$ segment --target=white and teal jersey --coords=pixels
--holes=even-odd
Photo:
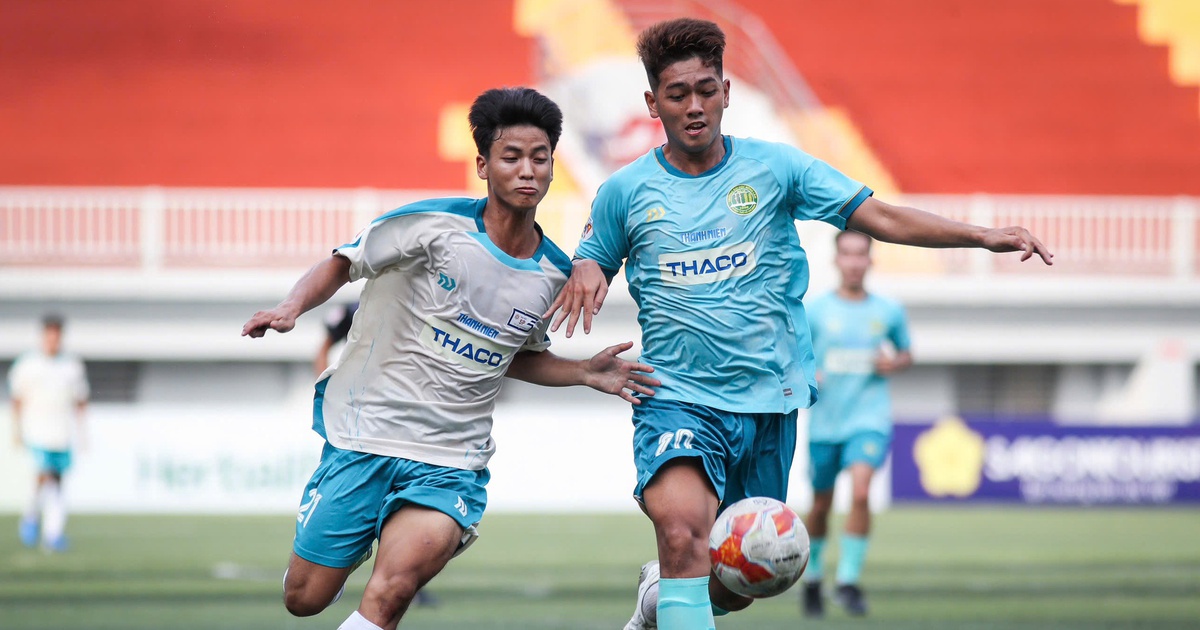
[[[785,413],[810,404],[815,398],[813,355],[801,299],[808,287],[809,268],[793,221],[822,220],[840,228],[872,191],[820,161],[788,145],[725,136],[726,155],[721,163],[699,176],[690,176],[670,166],[658,148],[615,173],[598,191],[590,219],[575,255],[596,261],[608,274],[615,274],[624,262],[631,294],[639,308],[644,363],[653,366],[663,385],[655,390],[658,398],[690,402],[739,413]]]
[[[570,259],[545,236],[532,259],[516,259],[503,252],[488,238],[481,218],[487,199],[451,198],[424,201],[405,206],[375,220],[354,242],[337,248],[333,253],[350,259],[350,280],[367,279],[342,355],[323,373],[317,386],[323,400],[314,414],[314,426],[334,447],[469,470],[483,469],[496,448],[491,437],[493,402],[513,356],[520,350],[542,351],[550,345],[542,317],[570,274]]]
[[[898,302],[870,293],[864,301],[845,300],[834,292],[809,301],[807,310],[820,380],[820,401],[810,409],[809,440],[820,442],[842,442],[865,430],[890,435],[892,428],[891,403],[887,379],[874,371],[874,360],[889,344],[894,351],[909,351],[910,339],[905,311]]]

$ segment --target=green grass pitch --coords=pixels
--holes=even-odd
[[[872,611],[868,619],[852,620],[831,604],[826,620],[808,621],[799,617],[796,588],[779,597],[757,602],[750,610],[718,619],[718,628],[767,630],[804,628],[994,629],[1200,628],[1200,511],[1192,509],[1048,509],[903,507],[878,515],[864,581]],[[290,618],[280,603],[280,578],[290,547],[292,520],[288,515],[243,517],[213,516],[76,516],[68,525],[73,547],[67,554],[51,555],[21,547],[16,539],[16,516],[0,516],[0,628],[7,630],[79,628],[104,629],[335,629],[356,605],[370,567],[352,575],[346,599],[315,618]],[[429,586],[441,602],[435,609],[413,609],[400,627],[418,630],[483,629],[555,630],[620,629],[632,610],[638,567],[654,553],[649,522],[639,515],[535,515],[493,514],[485,518],[480,541]]]

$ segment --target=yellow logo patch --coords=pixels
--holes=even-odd
[[[731,211],[738,215],[745,216],[751,214],[756,210],[758,202],[758,197],[757,192],[750,186],[743,183],[732,188],[727,195],[727,205]]]

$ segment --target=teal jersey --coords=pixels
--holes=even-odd
[[[809,301],[808,316],[820,380],[821,399],[810,411],[809,440],[820,442],[842,442],[863,431],[872,431],[890,435],[892,424],[890,392],[887,379],[874,371],[874,360],[889,344],[894,351],[909,351],[911,343],[905,312],[899,302],[871,294],[861,301],[846,300],[832,292]]]
[[[662,386],[656,389],[656,398],[689,402],[738,413],[788,413],[816,399],[815,365],[802,299],[809,284],[809,267],[795,228],[795,220],[821,220],[843,229],[849,216],[873,191],[811,156],[788,145],[726,136],[723,162],[699,176],[688,175],[669,165],[660,147],[618,171],[600,187],[575,257],[595,260],[611,277],[624,263],[631,295],[638,307],[643,349],[641,361],[654,367]]]

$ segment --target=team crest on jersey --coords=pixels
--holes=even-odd
[[[594,232],[593,226],[593,222],[590,215],[581,234],[581,241],[585,241],[590,239]]]
[[[749,215],[756,210],[758,203],[758,195],[754,188],[745,184],[741,184],[734,187],[728,192],[726,199],[728,208],[736,214],[743,216]]]
[[[527,333],[533,330],[541,320],[541,318],[533,314],[514,308],[507,325],[511,328]]]

